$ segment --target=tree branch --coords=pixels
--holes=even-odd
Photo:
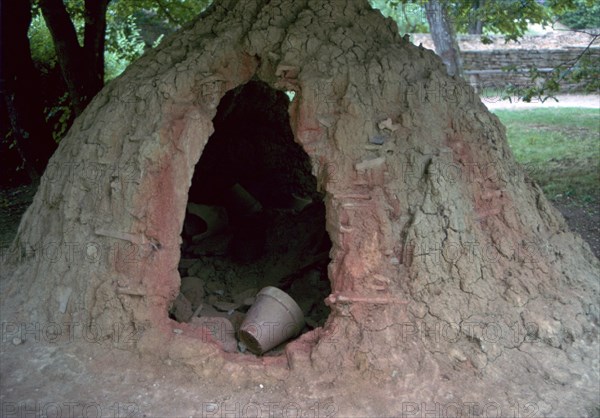
[[[103,86],[104,70],[104,52],[106,25],[106,10],[110,0],[85,0],[85,15],[84,46],[79,45],[75,28],[62,0],[39,0],[44,18],[52,36],[60,68],[67,86],[74,110],[77,115],[81,114],[89,102]]]
[[[91,67],[90,78],[91,85],[89,90],[95,90],[94,94],[102,88],[104,80],[104,54],[106,26],[106,10],[110,0],[85,0],[85,18],[84,41],[84,52],[88,60],[88,65]]]
[[[448,17],[447,11],[444,4],[439,0],[430,0],[425,3],[425,8],[432,38],[436,52],[440,57],[446,66],[449,75],[462,75],[462,65],[455,31]]]
[[[0,2],[0,99],[0,118],[8,123],[0,129],[5,136],[0,139],[0,145],[3,165],[7,170],[2,169],[3,174],[8,174],[8,170],[18,170],[19,165],[23,165],[32,181],[43,171],[49,158],[56,146],[44,117],[42,100],[40,94],[40,79],[32,61],[28,30],[32,19],[31,6],[27,0]],[[9,150],[11,146],[15,147],[16,155]],[[15,158],[18,154],[20,161]]]
[[[563,79],[570,70],[573,69],[582,58],[590,49],[591,47],[598,38],[600,38],[600,34],[595,34],[584,50],[576,57],[572,60],[563,62],[562,64],[554,68],[559,68],[563,65],[568,65],[566,64],[572,63],[565,70],[562,76],[558,79],[559,81]]]
[[[52,37],[58,61],[70,95],[76,113],[79,114],[85,106],[81,101],[82,94],[84,87],[84,81],[72,75],[84,74],[83,61],[83,50],[78,42],[76,30],[62,0],[39,0],[39,5],[42,11],[44,19]]]

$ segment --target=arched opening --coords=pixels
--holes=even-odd
[[[322,194],[317,191],[316,180],[312,174],[309,157],[293,138],[288,116],[289,96],[259,81],[251,81],[225,94],[220,103],[213,124],[215,130],[204,149],[193,176],[182,235],[181,261],[178,270],[182,279],[180,293],[170,309],[171,318],[209,328],[217,340],[221,341],[226,352],[245,351],[252,342],[247,339],[238,340],[238,331],[248,311],[257,300],[257,293],[269,285],[285,292],[298,304],[304,318],[301,333],[323,325],[330,312],[323,301],[331,292],[327,271],[331,242],[325,228],[325,210]],[[270,355],[282,354],[282,344],[263,354]]]

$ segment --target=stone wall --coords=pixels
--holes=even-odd
[[[515,49],[493,50],[462,51],[462,56],[466,79],[480,91],[487,89],[501,89],[510,84],[525,87],[530,86],[532,82],[529,68],[536,68],[545,74],[560,65],[565,63],[574,62],[584,51],[586,47],[569,47],[560,49]],[[579,91],[585,88],[585,82],[575,83],[566,80],[560,84],[565,91]],[[600,47],[593,47],[585,54],[590,54],[596,62],[600,62]],[[512,67],[517,71],[503,71]]]
[[[459,35],[458,40],[467,80],[480,90],[503,90],[509,84],[525,87],[530,86],[532,82],[528,73],[530,68],[535,67],[539,69],[552,69],[563,63],[574,60],[585,51],[586,47],[592,43],[592,47],[589,52],[593,57],[596,67],[600,67],[600,44],[592,35],[584,33],[558,30],[535,35],[527,35],[516,41],[507,41],[502,35],[490,36],[491,43],[482,43],[480,35]],[[411,34],[410,38],[412,43],[434,50],[434,46],[430,34]],[[563,91],[572,91],[583,90],[586,85],[569,83],[565,81],[561,85]],[[507,73],[501,69],[514,65],[519,71]]]

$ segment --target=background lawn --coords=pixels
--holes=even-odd
[[[568,199],[578,203],[600,203],[600,110],[579,108],[548,108],[550,109],[496,110],[494,112],[506,127],[508,141],[518,162],[524,165],[531,178],[535,180],[543,189],[547,197],[552,200]]]

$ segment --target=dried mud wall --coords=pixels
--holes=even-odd
[[[598,261],[581,239],[568,231],[564,221],[515,163],[501,125],[462,80],[448,77],[440,60],[430,51],[418,48],[398,36],[395,26],[363,2],[279,1],[218,1],[201,18],[165,40],[105,87],[77,120],[52,159],[31,207],[26,212],[13,247],[13,279],[9,289],[23,316],[44,319],[77,319],[109,329],[117,321],[143,330],[133,349],[190,364],[197,373],[251,373],[254,368],[239,368],[241,362],[260,368],[271,361],[316,381],[354,373],[387,382],[408,393],[433,394],[442,380],[478,375],[506,381],[529,369],[527,385],[506,389],[505,396],[535,396],[528,384],[541,388],[565,377],[550,370],[568,370],[588,376],[598,371],[581,359],[596,336]],[[193,168],[213,130],[211,122],[223,94],[255,77],[278,89],[297,92],[288,112],[295,138],[309,156],[320,188],[325,192],[328,231],[333,244],[329,274],[333,291],[327,300],[333,311],[326,325],[289,344],[286,357],[270,360],[223,354],[215,344],[207,344],[202,331],[167,319],[167,308],[179,290],[178,260],[181,231]],[[72,249],[75,255],[54,260],[35,256],[35,248],[50,241]],[[466,385],[458,390],[495,394],[493,385]],[[502,339],[486,337],[487,323],[502,328]],[[95,172],[68,170],[75,162]],[[533,337],[540,344],[526,344]]]

